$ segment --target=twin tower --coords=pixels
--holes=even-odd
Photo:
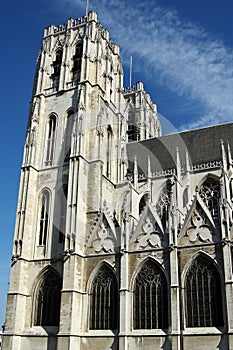
[[[163,137],[156,107],[140,81],[126,90],[123,86],[123,72],[119,47],[110,40],[109,33],[98,21],[96,12],[92,11],[87,16],[77,19],[70,18],[66,24],[46,27],[36,69],[21,174],[12,257],[11,275],[2,350],[103,350],[162,349],[166,350],[233,349],[232,278],[232,173],[231,143],[233,132],[232,124]]]

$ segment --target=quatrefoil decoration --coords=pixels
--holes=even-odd
[[[187,230],[187,233],[189,237],[190,242],[194,243],[195,242],[199,239],[200,241],[205,242],[210,242],[212,239],[212,233],[210,227],[207,225],[205,223],[201,216],[200,216],[198,212],[194,212],[194,213],[191,219],[192,226]]]
[[[94,250],[98,253],[103,250],[103,251],[108,252],[113,252],[114,248],[114,246],[112,238],[109,236],[107,228],[103,225],[104,226],[101,226],[97,233],[97,237],[99,237],[93,241],[93,246]]]
[[[151,219],[147,218],[144,225],[143,226],[143,231],[140,235],[138,239],[138,241],[140,245],[142,248],[146,248],[147,246],[156,247],[160,247],[161,245],[161,240],[159,232],[155,231],[153,225],[150,220]]]

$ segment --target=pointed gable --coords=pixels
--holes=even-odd
[[[196,244],[213,242],[218,239],[217,230],[215,223],[208,208],[202,199],[198,192],[196,193],[189,208],[188,212],[183,222],[179,235],[178,239],[179,245]]]
[[[91,249],[93,253],[113,253],[118,249],[119,245],[118,239],[117,237],[115,225],[113,220],[107,213],[101,212],[97,217],[92,227],[90,234],[87,238],[86,243],[86,250],[90,251]]]
[[[164,236],[164,231],[163,226],[161,220],[152,204],[148,203],[144,208],[141,215],[136,227],[134,231],[131,235],[129,239],[130,250],[137,249],[144,249],[149,247],[152,248],[161,248],[163,244],[162,243]]]

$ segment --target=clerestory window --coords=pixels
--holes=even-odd
[[[148,194],[144,194],[141,199],[139,203],[139,215],[142,214],[143,211],[148,201]]]
[[[168,326],[168,306],[167,283],[165,276],[158,264],[151,260],[148,260],[142,267],[137,276],[135,281],[134,294],[134,329],[166,329]]]
[[[209,210],[212,216],[214,221],[217,222],[219,221],[219,207],[220,189],[219,182],[211,178],[208,178],[202,185],[199,191],[199,193]]]

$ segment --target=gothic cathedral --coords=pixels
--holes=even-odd
[[[77,19],[70,18],[66,24],[46,28],[37,63],[22,166],[13,247],[11,274],[7,305],[6,322],[3,337],[3,350],[150,350],[154,349],[173,350],[233,350],[233,271],[232,260],[233,228],[233,165],[231,151],[233,144],[233,123],[163,136],[157,109],[141,82],[126,89],[123,85],[123,73],[119,46],[112,42],[106,29],[99,23],[96,12],[92,11],[87,16]]]

